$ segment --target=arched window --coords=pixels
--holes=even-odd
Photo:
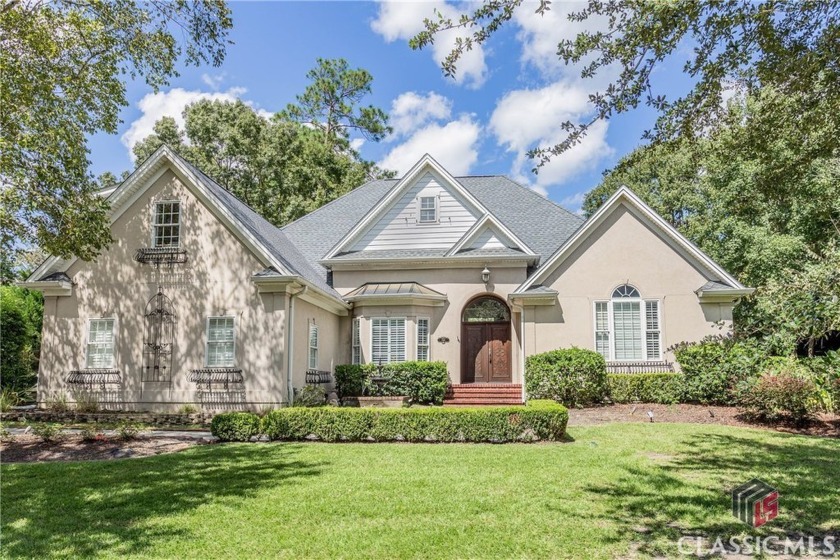
[[[488,296],[483,296],[473,300],[465,307],[462,318],[463,322],[475,323],[480,322],[510,322],[510,313],[505,303],[494,297]]]
[[[594,314],[595,330],[595,347],[608,361],[649,361],[661,359],[661,337],[659,300],[643,300],[640,292],[631,284],[624,284],[614,289],[610,300],[595,302]]]

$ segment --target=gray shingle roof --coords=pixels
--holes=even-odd
[[[327,283],[324,269],[318,264],[313,265],[281,230],[263,218],[243,202],[193,165],[181,158],[183,164],[193,172],[204,188],[229,210],[240,223],[292,274],[296,274],[311,282],[320,289],[340,300],[340,295]]]
[[[558,249],[583,223],[583,219],[525,187],[518,184],[503,176],[470,176],[456,179],[508,228],[544,260]],[[296,245],[309,261],[311,266],[326,276],[326,269],[318,263],[387,193],[398,179],[371,181],[300,219],[282,228],[283,233]],[[444,251],[424,251],[412,250],[404,252],[388,251],[360,252],[343,255],[339,258],[410,258],[443,256]],[[478,252],[458,254],[480,256]]]

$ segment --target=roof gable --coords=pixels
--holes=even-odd
[[[475,224],[460,240],[447,251],[446,256],[454,255],[464,251],[484,249],[517,249],[530,256],[535,256],[534,252],[493,215],[487,214],[478,220]]]
[[[480,217],[488,213],[487,209],[462,185],[427,153],[323,258],[327,260],[343,253],[370,250],[380,250],[409,249],[417,247],[447,249],[465,234]],[[420,222],[419,201],[421,197],[435,198],[437,221],[430,223]]]
[[[109,223],[113,224],[167,170],[172,170],[183,184],[201,202],[265,265],[287,276],[299,276],[330,297],[340,300],[340,296],[333,290],[281,230],[269,222],[209,177],[164,145],[157,150],[108,196],[109,207]],[[67,270],[77,258],[66,260],[51,256],[29,278],[34,281],[54,272]]]
[[[686,238],[654,211],[626,186],[623,186],[605,203],[547,260],[543,266],[517,289],[515,293],[523,293],[542,282],[593,232],[616,210],[624,205],[635,211],[636,216],[662,233],[665,241],[675,249],[679,249],[703,268],[708,271],[710,276],[722,281],[739,290],[748,290],[745,287]]]

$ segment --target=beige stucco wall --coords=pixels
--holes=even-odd
[[[305,371],[310,368],[308,363],[309,353],[309,326],[315,324],[318,328],[318,352],[317,365],[315,369],[333,372],[336,365],[350,363],[350,344],[349,331],[342,337],[342,318],[346,321],[346,317],[341,317],[297,297],[294,303],[294,322],[292,384],[296,389],[305,386]],[[324,386],[324,390],[328,390],[334,386],[332,383]]]
[[[190,369],[204,367],[206,317],[228,314],[236,318],[235,364],[242,369],[245,379],[244,396],[217,394],[219,401],[243,399],[253,408],[281,403],[284,393],[287,294],[259,294],[249,277],[264,267],[206,207],[170,171],[166,171],[112,226],[114,243],[93,262],[76,261],[67,272],[74,284],[71,297],[46,297],[41,368],[39,375],[39,401],[70,391],[65,381],[68,370],[85,368],[85,345],[89,318],[112,317],[116,319],[116,367],[121,371],[123,383],[119,394],[109,397],[124,401],[126,408],[145,409],[175,408],[183,403],[197,403],[199,398],[195,385],[188,380]],[[177,318],[171,383],[142,382],[144,326],[143,313],[147,302],[157,291],[159,285],[173,302]],[[135,262],[132,257],[137,248],[150,246],[151,226],[154,201],[176,199],[181,201],[181,246],[188,251],[189,262],[169,270]]]
[[[527,355],[563,347],[575,346],[594,350],[594,301],[609,299],[612,292],[619,285],[629,283],[636,287],[644,299],[659,299],[661,308],[662,350],[682,341],[696,341],[709,334],[719,334],[731,328],[733,303],[700,304],[695,291],[713,277],[691,258],[666,242],[662,233],[652,227],[628,206],[621,205],[563,262],[547,278],[543,284],[559,291],[557,306],[529,306],[525,308],[525,351]],[[673,361],[673,354],[665,351],[663,358]],[[719,329],[715,322],[722,322],[726,330]]]
[[[399,270],[383,269],[333,270],[333,281],[335,289],[343,295],[368,282],[417,282],[446,295],[448,299],[443,306],[396,305],[376,306],[355,304],[353,316],[362,318],[360,331],[363,361],[370,361],[370,319],[376,317],[407,317],[407,360],[416,358],[416,320],[417,316],[430,318],[430,360],[447,362],[452,383],[459,383],[461,379],[461,314],[465,304],[475,297],[485,294],[496,295],[506,302],[508,295],[525,280],[526,270],[524,265],[508,267],[486,263],[491,272],[491,280],[486,286],[480,278],[484,264],[452,269],[408,267]],[[517,384],[521,379],[521,360],[519,338],[519,314],[512,314],[512,381]],[[344,318],[347,325],[341,340],[346,340],[349,363],[350,318]],[[449,343],[437,342],[440,337],[448,337]]]

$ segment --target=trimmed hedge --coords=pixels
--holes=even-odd
[[[383,384],[373,384],[369,382],[371,375],[379,375],[379,368],[373,364],[359,364],[341,365],[335,367],[336,389],[340,398],[361,396],[364,391],[373,396],[407,396],[411,404],[425,404],[438,405],[442,404],[449,382],[448,368],[445,362],[410,361],[406,362],[383,364],[381,375],[388,380]]]
[[[600,402],[605,398],[608,392],[605,358],[596,352],[575,347],[566,349],[560,349],[530,356],[526,360],[526,390],[529,398],[554,400],[568,406],[584,406]]]
[[[741,381],[759,376],[767,360],[766,354],[755,341],[738,341],[726,336],[709,336],[696,343],[680,343],[673,348],[676,359],[684,376],[683,402],[722,405],[732,405],[735,388]]]
[[[674,404],[680,402],[683,391],[684,376],[680,373],[641,373],[639,374],[608,374],[608,379],[610,398],[614,403],[632,403],[636,402],[666,404]]]
[[[475,408],[341,408],[333,407],[311,408],[284,408],[270,412],[262,420],[262,430],[271,440],[296,440],[317,439],[323,441],[390,441],[477,442],[556,441],[564,437],[568,416],[566,408],[552,401],[530,401],[526,407],[506,406]]]
[[[260,419],[256,414],[247,412],[228,412],[215,415],[211,422],[211,433],[222,441],[249,441],[253,436],[260,434]]]

